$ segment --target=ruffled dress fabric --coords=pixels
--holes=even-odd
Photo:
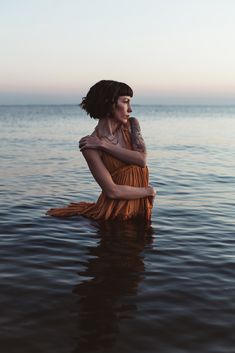
[[[48,211],[47,215],[58,217],[67,217],[80,215],[97,220],[126,220],[138,217],[142,217],[147,220],[150,220],[151,216],[152,203],[150,201],[148,197],[133,200],[113,199],[108,198],[102,190],[97,202],[91,203],[85,202],[71,203],[67,206],[60,208],[53,208]],[[123,162],[107,153],[103,153],[102,158],[104,164],[110,173],[115,184],[123,185],[127,185],[135,187],[147,187],[148,185],[149,175],[147,166],[143,168],[133,164],[129,165]],[[132,149],[131,138],[130,133],[128,128],[123,126],[121,129],[122,135],[128,149]]]

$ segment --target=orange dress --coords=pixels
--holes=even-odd
[[[116,219],[121,220],[125,220],[141,216],[150,221],[152,205],[148,197],[133,200],[117,199],[111,199],[107,197],[103,191],[102,191],[96,203],[81,202],[75,203],[71,203],[67,206],[62,208],[53,208],[48,211],[47,215],[58,217],[66,217],[80,215],[97,220],[112,220]],[[147,166],[143,168],[132,164],[127,164],[107,153],[103,153],[102,158],[104,164],[110,173],[115,184],[126,185],[137,187],[147,187],[149,176]],[[122,135],[128,149],[132,149],[131,138],[130,133],[128,128],[123,126],[121,129]]]

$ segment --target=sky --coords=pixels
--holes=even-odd
[[[140,104],[235,104],[235,46],[234,42],[235,26],[235,0],[118,0],[0,0],[0,104],[77,104],[93,84],[102,79],[111,79],[128,83],[134,90],[133,103]]]

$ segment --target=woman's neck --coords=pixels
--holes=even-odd
[[[115,135],[116,132],[120,126],[120,123],[115,122],[112,118],[104,118],[99,120],[97,127],[99,131],[100,135],[105,136],[110,136]]]

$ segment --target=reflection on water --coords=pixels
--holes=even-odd
[[[234,353],[235,302],[234,298],[235,242],[234,233],[235,205],[235,107],[135,106],[132,115],[139,117],[143,134],[148,150],[148,162],[151,183],[159,192],[153,209],[152,226],[157,234],[157,242],[151,229],[141,224],[98,224],[82,217],[60,220],[44,216],[46,210],[53,206],[82,201],[92,202],[97,199],[100,191],[77,147],[77,140],[93,130],[95,122],[83,115],[78,106],[0,107],[1,172],[0,179],[1,198],[0,211],[0,255],[1,259],[0,270],[0,353],[81,353],[89,351],[115,353],[190,353]]]
[[[97,235],[101,238],[98,246],[89,248],[88,260],[85,271],[79,272],[79,279],[83,281],[75,286],[73,292],[78,295],[78,304],[79,308],[78,319],[78,343],[74,353],[85,352],[93,349],[106,348],[111,347],[116,341],[119,330],[119,323],[128,318],[134,317],[137,308],[135,304],[125,303],[125,298],[136,295],[140,281],[144,272],[144,262],[141,253],[146,244],[151,244],[153,231],[150,224],[130,221],[125,223],[113,222],[106,222],[97,226]]]

